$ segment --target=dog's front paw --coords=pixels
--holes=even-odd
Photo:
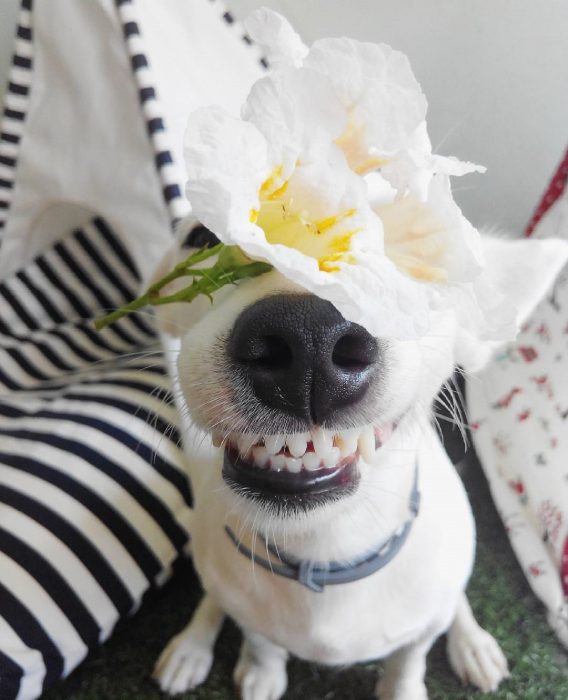
[[[192,689],[204,682],[208,675],[213,661],[213,654],[209,646],[205,645],[194,639],[188,637],[182,633],[174,637],[166,647],[159,658],[153,672],[153,677],[158,683],[162,691],[172,695],[179,694]]]
[[[285,666],[280,663],[264,664],[250,658],[245,657],[240,659],[234,671],[234,682],[240,690],[241,700],[279,700],[285,692],[287,685],[287,674]]]
[[[448,635],[447,652],[451,667],[464,684],[471,682],[484,692],[496,691],[501,681],[509,677],[509,673],[507,661],[499,645],[490,633],[477,626],[463,631],[453,631]]]
[[[418,680],[400,680],[394,685],[384,680],[379,681],[377,685],[375,694],[378,700],[428,700],[427,690],[425,684]]]

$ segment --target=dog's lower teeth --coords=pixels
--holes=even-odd
[[[323,458],[323,464],[325,468],[331,468],[335,467],[338,462],[340,458],[340,450],[336,447],[332,447],[330,452]]]
[[[287,465],[286,464],[286,460],[287,458],[283,455],[274,455],[270,456],[270,464],[272,469],[276,471],[280,471],[284,469]]]
[[[286,457],[285,459],[286,467],[289,472],[295,473],[299,473],[302,469],[303,464],[302,463],[302,459],[293,457]]]
[[[309,471],[313,471],[320,468],[321,460],[317,454],[313,452],[308,452],[304,455],[303,460],[304,468]]]

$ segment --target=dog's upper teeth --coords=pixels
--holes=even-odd
[[[280,434],[274,435],[265,436],[264,440],[266,448],[271,455],[277,455],[281,450],[285,443],[285,436]]]
[[[372,464],[376,450],[392,435],[395,426],[391,423],[378,427],[368,426],[362,429],[350,429],[333,433],[316,426],[310,433],[282,434],[262,436],[255,434],[232,434],[227,441],[228,445],[237,450],[241,458],[251,462],[259,468],[268,468],[277,471],[285,470],[295,474],[303,470],[312,471],[324,468],[328,469],[335,468],[342,460],[355,459],[358,453],[365,462]],[[224,441],[219,433],[214,433],[212,437],[213,443],[219,447]]]
[[[214,446],[215,447],[219,447],[221,446],[223,442],[223,438],[222,434],[218,433],[213,433],[212,436],[212,442]]]
[[[340,448],[341,457],[347,456],[356,452],[358,445],[359,430],[352,430],[348,431],[343,431],[336,436],[336,446]]]
[[[321,459],[330,454],[333,448],[333,435],[320,428],[312,430],[312,440],[315,453],[319,455]]]
[[[236,439],[237,445],[239,452],[243,457],[247,455],[255,444],[257,443],[260,437],[259,435],[249,434],[239,434]]]
[[[256,446],[252,448],[252,453],[254,461],[257,466],[262,468],[268,465],[270,456],[266,447],[262,446]]]
[[[288,436],[287,441],[288,450],[292,456],[298,458],[303,457],[306,452],[308,442],[311,438],[309,433],[303,433],[299,434],[295,434]]]
[[[358,446],[360,454],[363,460],[368,463],[372,463],[375,453],[375,435],[373,426],[369,426],[360,433],[358,440]]]

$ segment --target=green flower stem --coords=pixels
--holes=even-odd
[[[201,249],[176,265],[172,271],[150,286],[144,294],[123,306],[95,321],[95,328],[99,330],[129,314],[147,305],[154,306],[182,302],[190,302],[203,293],[211,299],[213,293],[227,284],[233,284],[242,279],[257,276],[271,270],[272,266],[266,263],[250,261],[238,248],[220,243],[214,247]],[[182,277],[193,277],[190,285],[170,295],[160,296],[160,291],[171,282]],[[193,266],[218,254],[218,259],[211,267],[195,269]]]

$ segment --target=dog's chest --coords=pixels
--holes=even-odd
[[[461,591],[471,563],[473,541],[469,532],[464,532],[466,544],[459,559],[455,554],[459,548],[457,542],[438,542],[442,548],[437,554],[427,547],[419,531],[409,539],[404,551],[382,571],[360,581],[328,587],[321,593],[310,591],[297,582],[283,578],[261,568],[236,549],[219,527],[215,537],[202,521],[196,533],[195,563],[205,588],[240,626],[259,632],[297,656],[308,660],[332,665],[347,664],[384,657],[421,634],[428,627],[439,624],[442,617],[451,615],[455,598]],[[430,530],[426,539],[438,536]],[[203,546],[199,543],[202,526]]]
[[[439,446],[435,443],[433,451],[420,460],[420,467],[427,476],[421,483],[422,500],[420,512],[402,549],[385,568],[361,580],[325,588],[323,593],[315,593],[298,583],[272,573],[253,563],[230,539],[224,529],[227,511],[211,472],[196,490],[196,507],[192,540],[195,565],[205,588],[240,626],[262,634],[299,657],[326,664],[346,664],[383,657],[434,627],[440,632],[449,624],[458,597],[465,587],[473,562],[474,534],[471,512],[461,482]],[[345,532],[353,530],[353,518],[345,518]],[[265,548],[257,543],[256,554],[266,556]],[[371,530],[375,521],[373,516],[368,526]]]
[[[203,580],[204,587],[218,600],[223,608],[242,626],[260,633],[301,658],[330,665],[354,663],[358,661],[383,657],[412,637],[423,627],[424,609],[432,607],[416,594],[420,587],[418,580],[396,588],[376,575],[365,580],[337,586],[330,586],[320,593],[309,590],[297,582],[282,578],[260,568],[230,547],[220,546],[214,553],[196,557],[196,566]]]

